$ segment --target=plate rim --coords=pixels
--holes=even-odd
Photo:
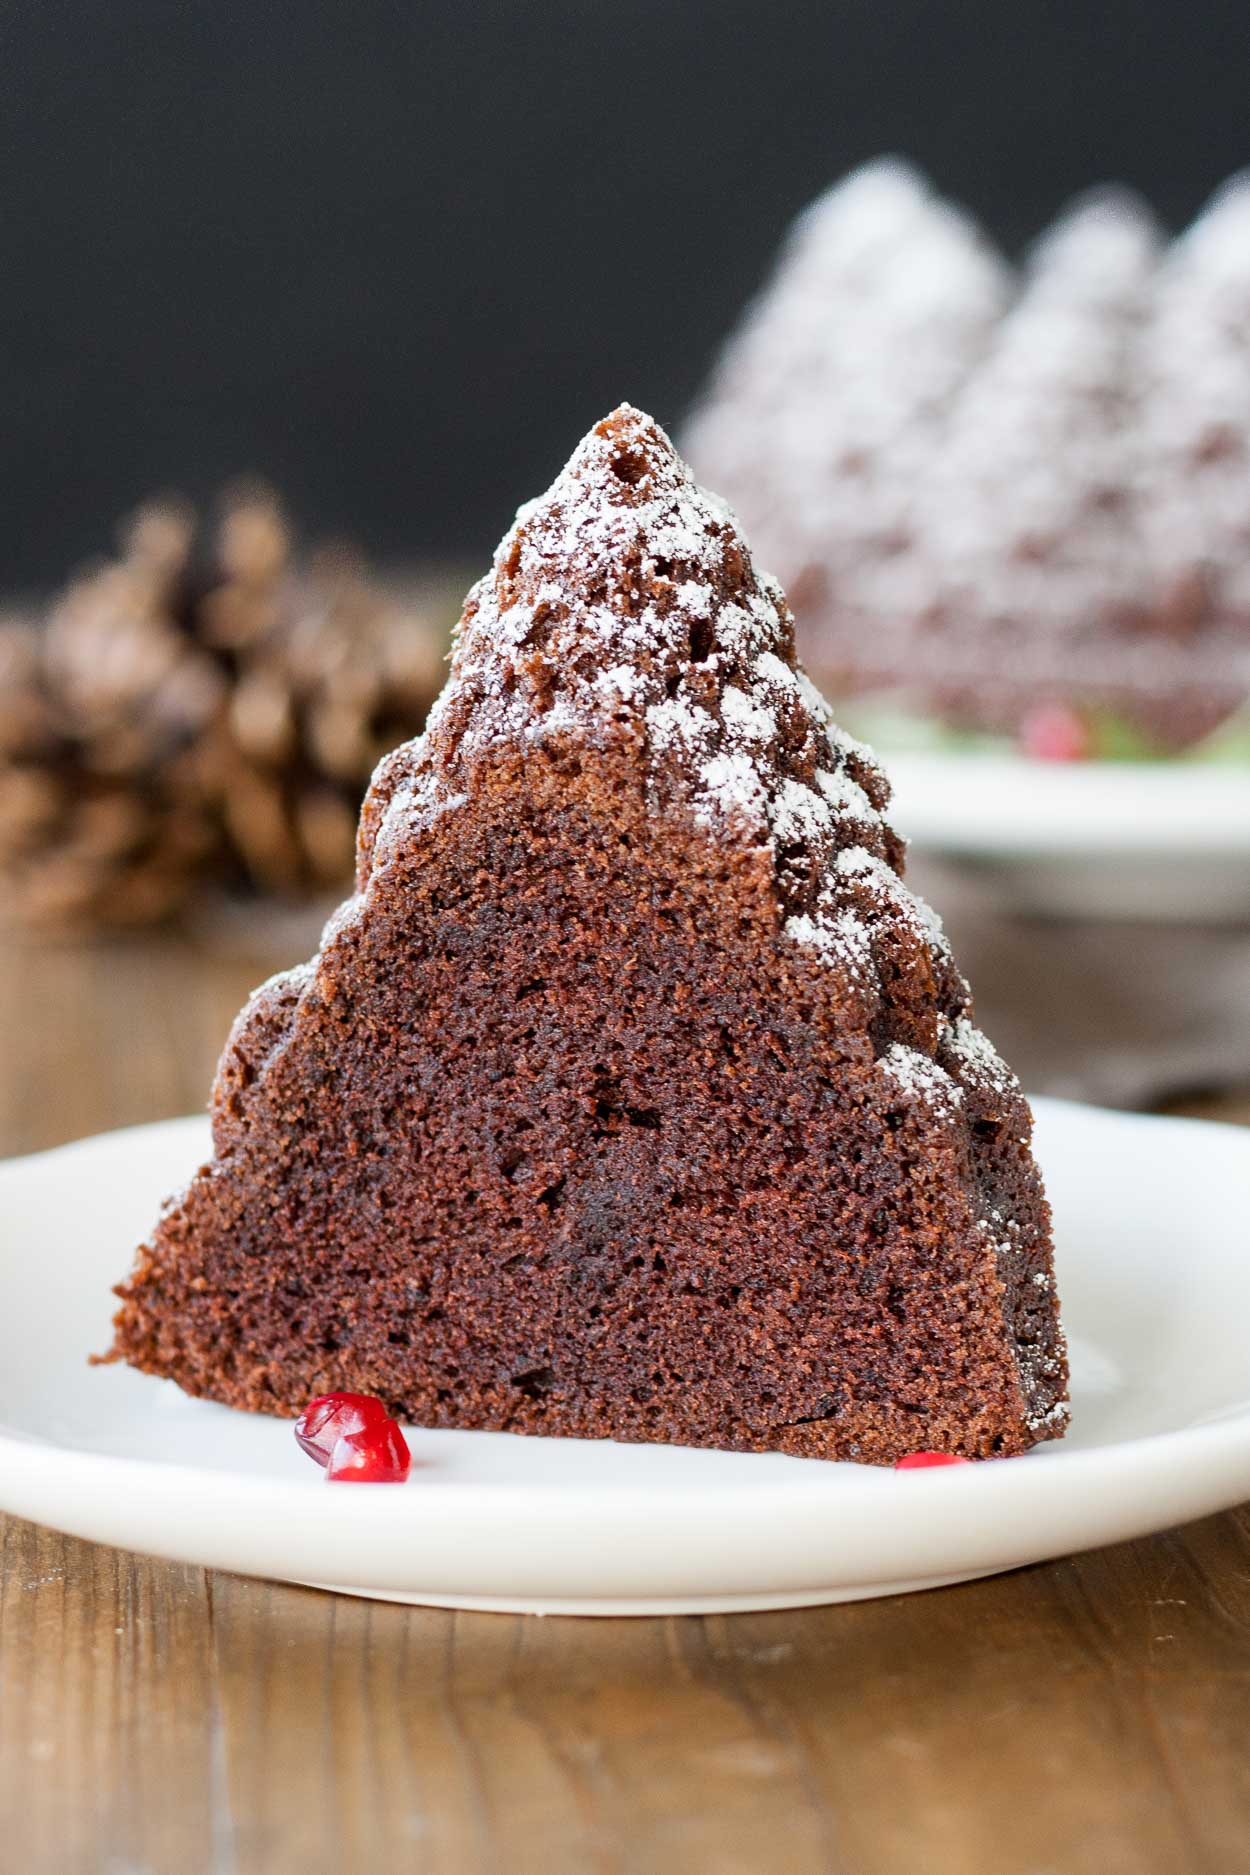
[[[1156,858],[1203,861],[1222,856],[1250,856],[1250,769],[1234,765],[1097,761],[1047,764],[1016,754],[901,750],[878,757],[894,787],[893,811],[918,849],[994,857],[1073,859],[1115,856],[1134,861]],[[965,792],[978,782],[988,784],[974,807]]]

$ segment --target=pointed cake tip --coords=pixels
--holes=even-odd
[[[1156,266],[1163,247],[1159,226],[1147,202],[1133,190],[1123,186],[1100,185],[1080,193],[1070,200],[1030,249],[1026,260],[1025,287],[1054,278],[1094,293],[1127,280],[1143,278]]]
[[[638,431],[652,433],[668,444],[668,438],[655,420],[647,412],[627,401],[623,401],[593,427],[592,434],[615,437],[628,435]]]
[[[887,153],[862,163],[843,175],[816,198],[816,203],[834,201],[867,213],[890,214],[912,209],[935,200],[934,186],[928,176],[912,162],[898,153]]]
[[[650,414],[627,402],[622,402],[588,431],[567,465],[567,470],[586,480],[601,480],[616,499],[628,501],[642,498],[641,491],[654,485],[660,475],[691,481],[689,470],[665,430]]]
[[[610,562],[635,561],[651,552],[662,560],[710,562],[723,556],[725,543],[720,537],[738,536],[737,522],[722,500],[700,487],[664,428],[648,413],[624,401],[587,431],[547,491],[519,509],[514,525],[500,544],[495,557],[495,578],[509,588],[505,606],[522,570],[548,581],[594,586]]]
[[[1250,169],[1243,169],[1226,180],[1212,195],[1195,218],[1173,244],[1169,257],[1172,272],[1195,272],[1239,282],[1250,273]]]

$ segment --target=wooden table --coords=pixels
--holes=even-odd
[[[1250,1515],[1244,1509],[1147,1540],[932,1594],[803,1612],[734,1617],[588,1621],[454,1614],[369,1603],[155,1562],[0,1519],[0,1869],[20,1875],[583,1875],[1205,1875],[1250,1869]],[[274,960],[154,938],[97,947],[7,944],[0,952],[0,1154],[201,1107],[220,1040],[247,988]]]

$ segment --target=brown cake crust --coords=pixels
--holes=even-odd
[[[684,1443],[886,1462],[917,1448],[1011,1454],[1063,1430],[1066,1371],[1052,1278],[1049,1222],[1019,1087],[970,1020],[968,994],[934,922],[900,884],[901,846],[880,815],[889,792],[866,754],[836,730],[793,664],[793,624],[778,589],[756,576],[730,516],[696,489],[660,430],[626,406],[593,431],[546,499],[523,513],[465,610],[451,682],[426,735],[382,764],[362,816],[357,894],[335,915],[314,961],[260,989],[234,1025],[213,1090],[214,1159],[166,1210],[121,1294],[114,1353],[193,1392],[249,1409],[291,1414],[332,1387],[374,1392],[415,1424]]]

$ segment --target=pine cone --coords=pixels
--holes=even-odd
[[[416,733],[439,686],[451,607],[444,604],[440,628],[378,588],[347,549],[323,549],[300,574],[287,574],[270,593],[277,612],[267,628],[249,636],[239,659],[220,744],[216,800],[233,855],[251,884],[291,894],[336,886],[350,875],[359,802],[377,761],[396,743]],[[256,594],[240,595],[241,579],[221,594],[220,612],[248,616]],[[241,539],[245,531],[237,509],[227,518],[226,531]]]
[[[42,629],[21,620],[0,621],[0,858],[12,910],[28,923],[141,924],[170,914],[205,880],[294,896],[338,886],[350,876],[356,812],[372,768],[385,749],[418,730],[440,680],[451,594],[406,603],[382,591],[350,554],[330,550],[299,564],[279,505],[265,489],[247,486],[226,497],[218,526],[205,539],[187,508],[171,501],[147,505],[124,531],[120,558],[76,579],[50,610]]]
[[[0,855],[14,912],[31,923],[144,923],[170,912],[183,896],[187,878],[214,848],[211,818],[194,781],[197,748],[221,710],[226,680],[216,661],[180,630],[169,609],[177,562],[148,551],[159,515],[152,509],[137,519],[125,559],[77,579],[52,608],[42,631],[21,623],[7,627],[0,653]],[[160,514],[159,526],[171,537],[178,531],[174,509]]]

